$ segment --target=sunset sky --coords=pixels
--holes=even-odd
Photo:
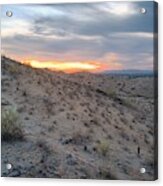
[[[149,2],[137,2],[133,3],[123,2],[86,3],[72,4],[59,4],[51,5],[47,4],[41,5],[3,5],[1,15],[1,21],[2,53],[9,57],[13,58],[17,60],[35,65],[41,68],[47,67],[61,70],[82,69],[80,70],[97,71],[123,69],[153,69],[153,1]],[[6,17],[6,11],[13,11],[13,17]],[[141,14],[139,9],[143,7],[147,9],[146,14]]]

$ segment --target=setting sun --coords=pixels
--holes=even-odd
[[[84,71],[96,71],[100,69],[102,65],[98,64],[100,63],[94,62],[64,62],[48,61],[44,62],[44,61],[31,60],[27,60],[22,63],[30,66],[34,68],[47,68],[51,70],[62,71],[69,73]]]

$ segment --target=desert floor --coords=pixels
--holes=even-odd
[[[2,97],[1,102],[3,115],[8,109],[16,109],[22,129],[22,139],[13,138],[13,140],[2,140],[2,176],[7,177],[38,177],[88,179],[127,179],[150,180],[154,180],[154,110],[153,77],[141,77],[133,78],[125,76],[121,77],[87,73],[66,74],[62,72],[53,72],[46,69],[36,69],[23,65],[2,56]],[[140,174],[140,167],[146,167],[146,173]],[[12,167],[9,171],[6,168],[6,163],[11,163]],[[13,129],[13,135],[17,134]]]

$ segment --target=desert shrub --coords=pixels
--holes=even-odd
[[[100,122],[98,117],[94,116],[93,119],[90,120],[90,124],[93,125],[100,126]]]
[[[125,130],[121,131],[120,132],[120,136],[127,141],[131,140],[130,139],[129,135],[127,135],[129,134],[123,131]]]
[[[110,146],[107,140],[103,140],[99,142],[96,147],[97,150],[101,155],[106,156],[108,154]]]
[[[132,109],[136,109],[136,107],[132,102],[131,100],[127,99],[122,99],[121,102],[122,100],[122,105],[126,106],[127,107]]]
[[[108,96],[113,99],[117,98],[117,95],[115,91],[110,89],[107,91],[107,96]]]
[[[110,180],[116,180],[117,179],[115,175],[110,171],[104,167],[100,167],[99,176],[98,174],[99,178],[99,179]]]
[[[23,139],[23,133],[22,126],[19,119],[18,114],[16,110],[12,108],[9,109],[5,111],[2,111],[1,122],[1,136],[2,140],[6,141],[17,140]]]
[[[10,65],[8,68],[9,72],[13,74],[15,74],[19,72],[18,67],[15,63],[14,65]]]
[[[42,149],[42,150],[45,154],[49,154],[52,153],[53,150],[51,146],[43,139],[39,138],[37,142],[36,143],[37,146],[41,149]],[[47,157],[46,156],[46,158],[47,158]]]
[[[86,132],[80,131],[74,131],[72,134],[72,142],[77,145],[80,145],[85,143],[90,139],[90,135]]]
[[[96,89],[96,92],[105,96],[108,96],[107,93],[100,89]]]

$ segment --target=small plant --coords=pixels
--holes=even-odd
[[[109,90],[108,89],[107,94],[109,97],[114,99],[117,98],[117,95],[115,91],[113,90]]]
[[[19,120],[18,114],[16,110],[12,108],[9,109],[5,111],[2,111],[1,124],[1,137],[3,141],[7,141],[18,140],[23,139],[23,133],[22,126]]]
[[[109,145],[108,141],[106,140],[102,140],[104,141],[101,141],[97,144],[96,148],[99,153],[104,156],[106,156],[108,154],[110,146]]]
[[[131,100],[127,99],[122,99],[122,104],[127,107],[132,109],[136,109],[136,107],[132,102]]]
[[[11,64],[8,68],[9,72],[13,74],[15,74],[19,72],[18,68],[16,64],[12,65]]]
[[[94,116],[93,119],[90,120],[90,124],[97,125],[95,126],[100,126],[101,123],[98,117]]]
[[[43,149],[41,150],[45,153],[43,154],[51,154],[53,150],[51,146],[43,139],[39,138],[37,142],[36,143],[37,146],[41,149]],[[48,156],[45,156],[45,161],[47,157]]]
[[[106,168],[104,167],[100,167],[99,176],[100,179],[107,180],[116,180],[117,179],[115,175],[110,171]]]
[[[72,134],[72,140],[74,144],[79,145],[86,143],[89,139],[90,137],[88,133],[86,132],[78,131],[74,131]]]

